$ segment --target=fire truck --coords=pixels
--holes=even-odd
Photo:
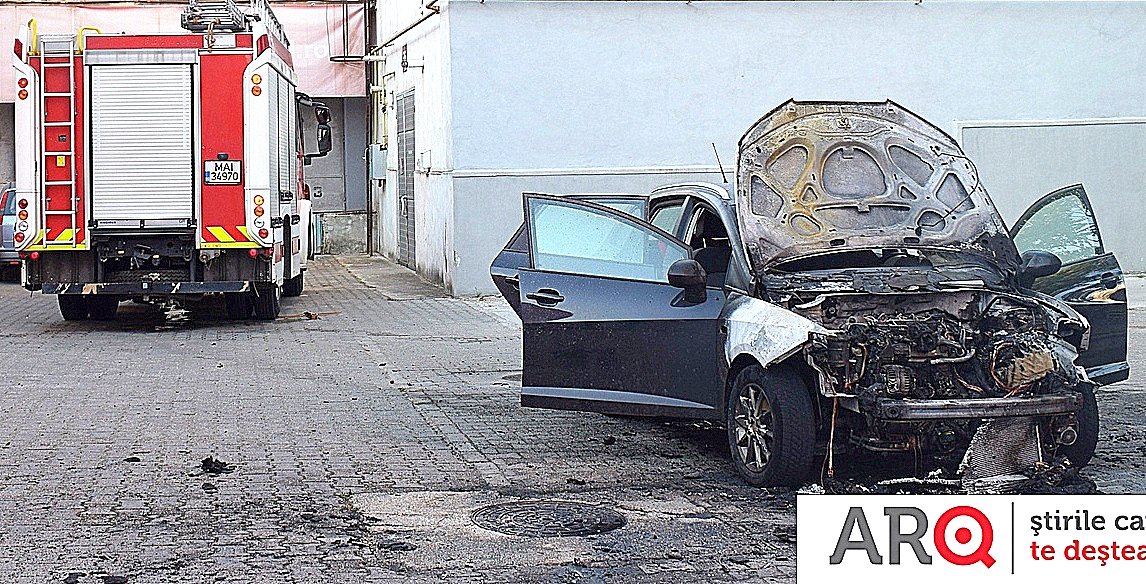
[[[39,34],[34,20],[22,27],[14,45],[14,65],[17,71],[15,199],[18,219],[12,236],[22,262],[22,284],[28,289],[56,295],[64,320],[113,319],[122,300],[185,304],[208,295],[223,294],[228,317],[272,320],[280,313],[280,297],[302,294],[312,217],[303,168],[331,150],[330,109],[298,91],[288,40],[266,0],[254,0],[248,5],[192,0],[180,18],[185,34],[104,34],[86,27],[73,34]],[[306,153],[302,111],[314,117],[316,152]]]

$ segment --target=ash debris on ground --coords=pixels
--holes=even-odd
[[[1060,457],[1050,464],[1040,463],[1032,468],[1027,480],[1022,487],[1022,494],[1092,494],[1099,493],[1095,481],[1081,474],[1080,469],[1071,465],[1068,459]]]
[[[214,475],[227,474],[232,472],[236,469],[233,464],[217,459],[212,456],[208,456],[201,461],[200,467],[203,473]]]
[[[1038,462],[1018,472],[969,480],[941,469],[937,469],[921,477],[889,478],[881,479],[874,475],[858,476],[825,477],[820,484],[808,484],[797,492],[807,494],[1041,494],[1092,494],[1099,493],[1094,480],[1087,477],[1065,457],[1060,457],[1048,462]]]

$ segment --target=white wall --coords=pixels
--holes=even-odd
[[[491,292],[486,266],[520,220],[519,186],[530,182],[498,180],[497,176],[566,175],[591,169],[594,180],[575,179],[579,188],[645,183],[648,171],[666,167],[713,165],[710,142],[716,142],[726,164],[735,160],[736,141],[751,123],[784,100],[895,100],[954,134],[959,121],[989,119],[1014,120],[1146,116],[1146,4],[1139,2],[910,1],[892,2],[622,2],[455,0],[449,2],[450,67],[452,71],[453,169],[456,182],[456,213],[492,208],[498,216],[468,220],[456,231],[455,293]],[[1002,205],[1007,193],[991,191]],[[665,174],[665,183],[684,175]]]
[[[415,175],[416,211],[416,264],[419,272],[432,281],[450,286],[453,242],[453,186],[449,171],[453,164],[450,103],[449,22],[448,5],[443,5],[442,13],[431,18],[396,41],[382,52],[386,58],[385,70],[388,74],[385,81],[389,138],[387,178],[379,218],[383,254],[397,258],[397,147],[394,96],[410,89],[415,91],[415,145],[418,159],[429,163],[428,167],[420,167]],[[396,0],[381,3],[378,9],[380,27],[379,38],[385,40],[426,13],[416,2]],[[407,47],[407,69],[403,70],[401,64],[402,45]]]
[[[1146,119],[1097,122],[1062,122],[1016,126],[995,123],[964,128],[961,133],[965,151],[975,161],[982,180],[997,203],[1008,225],[1012,224],[1030,204],[1042,196],[1061,187],[1079,183],[1083,184],[1092,203],[1106,249],[1114,252],[1124,270],[1139,272],[1146,270],[1146,248],[1141,243],[1146,212]]]
[[[455,92],[454,112],[457,168],[528,168],[712,163],[708,141],[730,150],[748,125],[784,99],[893,99],[953,132],[957,120],[1121,117],[1146,110],[1146,88],[1140,72],[1146,63],[1146,4],[1137,2],[888,2],[685,2],[453,1],[451,34]]]

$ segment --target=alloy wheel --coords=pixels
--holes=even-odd
[[[774,437],[772,411],[771,405],[762,387],[753,382],[745,386],[737,398],[734,413],[734,435],[737,453],[740,459],[749,470],[759,472],[763,470],[771,457]]]

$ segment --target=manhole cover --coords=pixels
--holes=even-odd
[[[475,524],[482,528],[510,535],[533,537],[583,536],[603,533],[624,526],[626,522],[624,515],[612,509],[577,502],[557,501],[524,501],[495,504],[475,510],[472,517]]]

